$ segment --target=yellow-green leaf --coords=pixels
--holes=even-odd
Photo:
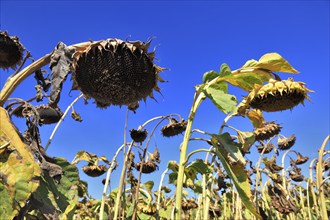
[[[276,53],[267,53],[261,57],[257,63],[255,62],[254,61],[252,65],[250,63],[250,66],[257,67],[263,69],[269,70],[273,72],[280,72],[291,73],[295,74],[299,73],[296,69],[291,66],[288,61],[283,58],[280,54]],[[245,67],[245,66],[246,65],[242,66]]]
[[[4,219],[12,219],[17,215],[21,208],[25,206],[26,201],[30,198],[31,194],[38,188],[40,182],[36,179],[40,176],[40,168],[28,146],[22,141],[15,127],[12,123],[8,115],[6,110],[0,107],[0,144],[1,148],[0,153],[0,197],[1,203],[0,216]]]

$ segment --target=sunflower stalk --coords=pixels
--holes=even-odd
[[[106,181],[105,180],[104,188],[102,196],[101,205],[99,213],[99,219],[102,220],[103,220],[104,214],[104,209],[105,205],[106,195],[110,181],[110,177],[112,172],[116,166],[116,159],[118,155],[123,148],[127,146],[123,145],[117,149],[117,150],[111,162],[111,166],[109,168],[107,172]]]
[[[82,92],[77,98],[73,100],[67,108],[66,111],[65,111],[56,125],[47,143],[45,146],[45,153],[49,147],[51,143],[53,138],[54,138],[56,132],[61,124],[68,113],[69,111],[78,100],[83,97],[83,96]]]
[[[322,219],[328,219],[327,209],[326,206],[326,202],[324,192],[324,188],[322,184],[323,180],[323,158],[324,150],[330,138],[330,135],[328,135],[325,139],[320,149],[319,150],[319,154],[318,159],[316,165],[316,186],[319,193],[318,201],[319,203]]]

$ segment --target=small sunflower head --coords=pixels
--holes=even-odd
[[[275,148],[274,144],[269,143],[269,144],[264,145],[262,144],[257,146],[257,149],[258,153],[262,153],[263,152],[264,154],[268,154],[269,153]]]
[[[302,182],[304,179],[304,177],[301,172],[301,169],[296,166],[295,165],[292,169],[292,170],[289,171],[289,175],[292,180],[296,182]]]
[[[291,78],[285,80],[278,80],[270,79],[269,83],[262,86],[256,85],[256,86],[243,101],[238,110],[241,114],[244,114],[245,110],[251,107],[255,109],[259,109],[263,111],[269,112],[273,112],[286,110],[291,109],[298,105],[299,103],[304,104],[304,99],[310,100],[307,94],[309,92],[314,92],[306,88],[304,82],[296,82]]]
[[[186,211],[197,208],[198,206],[198,205],[194,200],[193,198],[186,200],[182,202],[182,208],[185,212]]]
[[[163,80],[157,74],[164,69],[155,65],[153,61],[155,55],[154,52],[147,52],[151,42],[150,40],[146,43],[139,41],[124,41],[117,39],[108,39],[95,42],[88,42],[75,47],[73,70],[73,78],[78,88],[83,92],[86,97],[94,99],[98,107],[104,108],[110,105],[126,105],[132,108],[138,106],[136,103],[141,100],[145,100],[149,96],[153,99],[153,90],[160,92],[157,82]]]
[[[288,138],[278,138],[277,143],[279,149],[282,150],[287,150],[291,148],[295,143],[296,139],[295,135],[294,134],[292,135]]]
[[[301,155],[298,151],[297,154],[298,158],[295,160],[291,158],[290,163],[291,166],[300,165],[305,163],[310,159],[308,158],[310,157],[306,156]]]
[[[135,164],[135,167],[137,171],[140,171],[142,165],[142,169],[141,172],[147,174],[149,174],[157,170],[158,169],[158,165],[154,162],[146,161],[148,162],[139,162]]]
[[[163,136],[167,137],[171,137],[180,134],[186,130],[187,123],[188,122],[183,119],[182,118],[180,122],[179,123],[176,119],[172,118],[170,119],[170,123],[166,125],[161,128],[161,133],[162,131]]]
[[[82,169],[85,174],[92,177],[97,177],[102,175],[107,171],[107,167],[103,165],[97,165],[89,164],[85,166]]]
[[[267,122],[269,123],[264,123],[264,125],[262,127],[255,129],[254,133],[256,141],[261,141],[266,140],[280,133],[282,127],[280,125],[273,122]]]
[[[132,139],[136,142],[141,143],[146,139],[148,133],[146,129],[142,130],[137,130],[133,129],[131,130],[130,131],[130,135]]]
[[[17,65],[21,64],[23,57],[23,53],[25,49],[21,43],[20,42],[18,37],[16,36],[8,36],[8,32],[0,32],[0,68],[5,69],[6,69],[10,68],[15,69]]]
[[[40,119],[40,124],[50,124],[57,123],[61,118],[63,114],[61,110],[57,107],[57,108],[50,107],[49,105],[40,105],[42,106],[37,106],[36,109],[39,115]]]

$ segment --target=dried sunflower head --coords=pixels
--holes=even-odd
[[[137,208],[139,211],[145,214],[150,215],[154,215],[156,212],[157,211],[156,206],[155,204],[150,204],[138,203]]]
[[[17,65],[18,65],[22,62],[23,54],[23,53],[25,49],[21,43],[20,42],[18,37],[16,36],[9,36],[7,32],[0,32],[0,68],[4,69],[8,69],[9,68],[15,69]]]
[[[280,125],[273,122],[268,122],[270,123],[265,123],[262,127],[255,129],[254,133],[255,137],[256,140],[259,141],[266,140],[280,133],[282,127]]]
[[[284,168],[276,164],[276,158],[275,156],[271,156],[273,157],[269,160],[267,157],[262,160],[266,167],[267,168],[271,171],[270,172],[274,173],[275,172],[280,171]]]
[[[156,163],[152,162],[148,162],[150,161],[146,162],[139,162],[135,164],[135,167],[137,171],[140,171],[142,165],[142,171],[140,172],[147,174],[154,172],[157,168],[158,170],[158,165]]]
[[[146,138],[148,133],[146,129],[142,130],[138,130],[132,129],[130,131],[130,135],[132,139],[136,142],[142,143]]]
[[[304,104],[304,99],[310,100],[307,94],[309,92],[314,92],[305,87],[303,82],[296,82],[291,78],[288,79],[279,81],[279,80],[270,79],[269,83],[262,86],[258,85],[255,86],[256,88],[250,92],[248,96],[244,99],[238,110],[241,114],[244,114],[245,110],[250,107],[264,111],[269,112],[283,111],[284,110],[291,109],[296,106],[300,103]]]
[[[50,124],[57,123],[61,118],[63,114],[59,108],[54,108],[47,105],[40,105],[42,106],[37,106],[36,109],[39,115],[40,119],[40,124]]]
[[[277,143],[279,149],[282,150],[287,150],[291,148],[295,143],[296,139],[295,135],[292,135],[288,138],[278,138]]]
[[[306,157],[302,156],[298,151],[297,154],[298,158],[295,160],[291,158],[290,161],[290,165],[292,166],[299,165],[303,164],[308,161],[309,157],[305,156]]]
[[[166,186],[162,186],[161,189],[163,191],[166,193],[170,193],[172,190]]]
[[[262,153],[263,152],[264,154],[268,154],[269,153],[273,150],[275,146],[272,144],[271,143],[264,145],[262,144],[257,146],[257,149],[258,153]]]
[[[195,199],[189,199],[187,200],[182,202],[182,206],[181,204],[183,210],[186,211],[193,209],[198,207],[198,204],[193,200]]]
[[[162,131],[163,136],[167,137],[171,137],[180,134],[186,130],[187,123],[188,122],[183,119],[182,118],[180,122],[179,123],[176,119],[172,118],[170,119],[170,123],[166,125],[161,128],[161,133]]]
[[[88,165],[83,167],[82,169],[85,174],[92,177],[97,177],[102,175],[107,171],[107,167],[103,165],[98,165],[88,164]]]
[[[302,182],[304,179],[304,177],[301,172],[301,169],[296,166],[295,165],[292,169],[292,170],[289,171],[289,175],[292,180],[296,182]]]
[[[131,107],[141,100],[145,100],[149,96],[153,99],[153,90],[160,92],[158,85],[158,81],[164,81],[160,78],[158,73],[164,69],[158,66],[153,63],[154,56],[154,52],[148,52],[151,41],[145,43],[140,41],[124,41],[117,39],[108,39],[99,41],[83,43],[75,47],[73,70],[73,78],[75,83],[85,96],[94,99],[98,107],[106,107],[110,105],[126,105]]]

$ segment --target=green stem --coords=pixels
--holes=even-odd
[[[166,170],[162,173],[158,189],[158,194],[156,206],[157,218],[158,220],[159,218],[160,202],[161,198],[161,190],[163,183],[164,178],[166,174],[169,170],[167,167]]]
[[[318,200],[321,211],[321,215],[322,219],[328,219],[325,197],[324,192],[324,188],[322,184],[323,180],[323,155],[325,147],[330,138],[330,135],[328,135],[325,139],[320,149],[319,148],[319,153],[318,160],[316,166],[316,186],[319,193],[319,195]]]
[[[319,208],[317,204],[317,201],[314,188],[313,181],[314,183],[313,178],[313,164],[315,163],[316,159],[313,159],[310,164],[309,168],[310,174],[310,178],[308,180],[310,188],[310,192],[312,193],[313,203],[316,214],[319,219],[320,217]]]
[[[188,143],[191,135],[192,130],[192,126],[195,115],[198,108],[205,96],[203,93],[199,94],[198,95],[196,91],[195,93],[194,100],[192,106],[189,116],[183,142],[181,147],[180,150],[180,159],[178,175],[177,183],[176,196],[176,201],[175,206],[176,210],[175,215],[176,219],[180,219],[181,217],[182,193],[183,188],[184,172],[184,164],[186,161],[186,156],[188,147]]]
[[[102,196],[101,206],[99,214],[99,219],[102,220],[103,220],[104,213],[104,209],[106,197],[106,195],[108,188],[110,180],[110,176],[113,170],[116,166],[116,162],[115,162],[118,155],[121,150],[125,147],[127,146],[123,145],[119,147],[111,162],[111,165],[107,172],[107,174],[106,179]]]

